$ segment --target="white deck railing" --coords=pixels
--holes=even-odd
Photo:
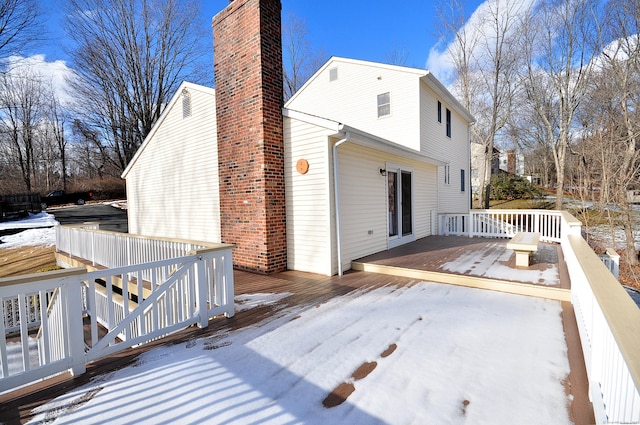
[[[183,256],[192,250],[203,249],[213,246],[211,243],[176,239],[150,237],[117,232],[101,231],[97,223],[87,223],[79,225],[72,225],[56,226],[56,250],[61,251],[72,257],[84,259],[92,264],[110,268],[139,264]]]
[[[467,214],[440,214],[440,234],[476,237],[511,238],[518,232],[541,232],[541,240],[551,242],[561,242],[562,219],[563,213],[559,211],[537,210],[472,210]]]
[[[597,423],[604,424],[640,424],[640,310],[610,271],[588,245],[581,235],[581,223],[565,211],[527,210],[474,210],[467,214],[440,214],[440,232],[444,235],[460,235],[474,237],[491,237],[508,238],[521,231],[541,232],[541,240],[561,243],[571,282],[572,302],[576,315],[589,382],[589,391]]]
[[[570,235],[562,242],[564,256],[569,272],[572,288],[572,301],[578,324],[590,386],[590,394],[598,423],[631,424],[640,424],[640,310],[607,267],[598,257],[580,235]]]
[[[112,353],[159,338],[194,324],[204,328],[211,317],[222,315],[229,317],[234,315],[234,290],[232,256],[232,245],[220,244],[216,247],[192,251],[183,256],[121,267],[95,270],[88,273],[84,268],[69,269],[0,280],[1,313],[4,320],[0,320],[0,392],[69,370],[74,374],[84,373],[87,363]],[[98,332],[98,323],[109,332],[101,338]],[[83,326],[88,326],[91,341],[85,341]],[[36,335],[32,329],[37,320],[39,329]]]

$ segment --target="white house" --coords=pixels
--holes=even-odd
[[[129,232],[137,234],[236,244],[233,263],[239,268],[266,273],[289,269],[332,275],[350,268],[352,260],[437,233],[437,213],[468,213],[470,206],[470,176],[469,125],[475,120],[431,73],[425,70],[340,58],[332,58],[283,106],[279,1],[235,1],[213,19],[216,91],[184,82],[122,176],[126,179],[129,208]]]
[[[128,228],[130,233],[144,235],[216,242],[220,242],[220,210],[219,193],[217,189],[218,173],[218,163],[215,100],[215,91],[210,88],[186,82],[179,87],[146,139],[121,176],[126,179],[128,207]]]
[[[342,58],[331,58],[287,103],[284,110],[285,168],[287,199],[287,234],[288,268],[330,274],[338,272],[338,256],[343,270],[348,269],[352,260],[437,233],[436,214],[446,212],[468,212],[470,199],[469,174],[469,126],[473,118],[429,71]],[[304,173],[295,168],[299,163],[303,164]]]
[[[284,122],[287,257],[287,268],[330,275],[349,268],[352,260],[437,233],[436,213],[461,213],[469,211],[470,183],[469,125],[474,119],[429,71],[342,58],[332,58],[288,101],[283,110]],[[183,82],[156,125],[123,174],[127,182],[130,232],[143,235],[221,242],[220,227],[218,167],[214,89]]]

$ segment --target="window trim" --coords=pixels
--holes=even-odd
[[[461,184],[460,189],[461,192],[465,192],[466,187],[465,174],[465,169],[460,169]]]
[[[452,124],[451,120],[452,120],[451,114],[451,110],[447,108],[446,111],[446,136],[449,138],[451,138],[452,128]]]
[[[445,165],[444,168],[444,184],[446,185],[450,185],[450,165]]]
[[[437,117],[438,123],[442,123],[442,102],[438,100],[437,103]]]
[[[391,115],[391,98],[390,93],[388,90],[387,92],[381,93],[377,95],[377,118],[382,118],[387,117]],[[385,94],[388,98],[388,102],[386,103],[381,103],[381,96],[385,96]],[[385,106],[388,108],[388,112],[385,114],[381,114],[381,108],[384,108]]]

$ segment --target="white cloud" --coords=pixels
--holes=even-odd
[[[26,69],[31,73],[41,76],[46,85],[50,82],[57,97],[63,106],[67,106],[71,104],[73,100],[72,92],[68,80],[74,76],[72,69],[68,67],[65,61],[59,60],[47,62],[45,55],[41,54],[37,54],[28,57],[16,56],[9,57],[6,62],[6,66],[10,73]]]
[[[604,47],[602,53],[594,57],[593,64],[597,70],[606,67],[607,63],[611,61],[618,62],[623,62],[629,59],[632,52],[636,51],[639,39],[638,33],[627,38],[618,39],[614,40]]]
[[[458,33],[463,35],[469,45],[475,45],[473,51],[474,61],[481,61],[487,54],[487,46],[492,45],[486,41],[496,36],[495,27],[495,15],[499,16],[501,20],[508,19],[515,23],[517,18],[525,13],[540,0],[487,0],[480,4],[467,20],[463,27],[458,29]],[[454,65],[451,54],[457,46],[451,39],[446,43],[439,43],[431,49],[425,65],[433,74],[447,85],[452,85],[454,76]]]

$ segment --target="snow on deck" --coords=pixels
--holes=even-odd
[[[555,286],[560,284],[560,279],[557,262],[556,246],[551,244],[539,244],[537,252],[533,254],[532,263],[528,269],[519,268],[515,269],[512,263],[513,250],[507,249],[504,241],[490,242],[478,249],[464,251],[453,260],[442,265],[440,270],[452,273],[463,274],[496,279],[509,280],[516,280],[520,282],[528,282],[542,285]]]
[[[41,413],[31,422],[80,423],[146,423],[311,424],[344,423],[354,424],[467,423],[570,424],[563,381],[569,372],[560,302],[419,281],[404,287],[389,286],[369,291],[357,291],[311,307],[295,307],[280,311],[276,318],[230,333],[220,333],[182,345],[157,348],[140,356],[136,364],[96,379],[93,383],[70,392],[37,409]]]

